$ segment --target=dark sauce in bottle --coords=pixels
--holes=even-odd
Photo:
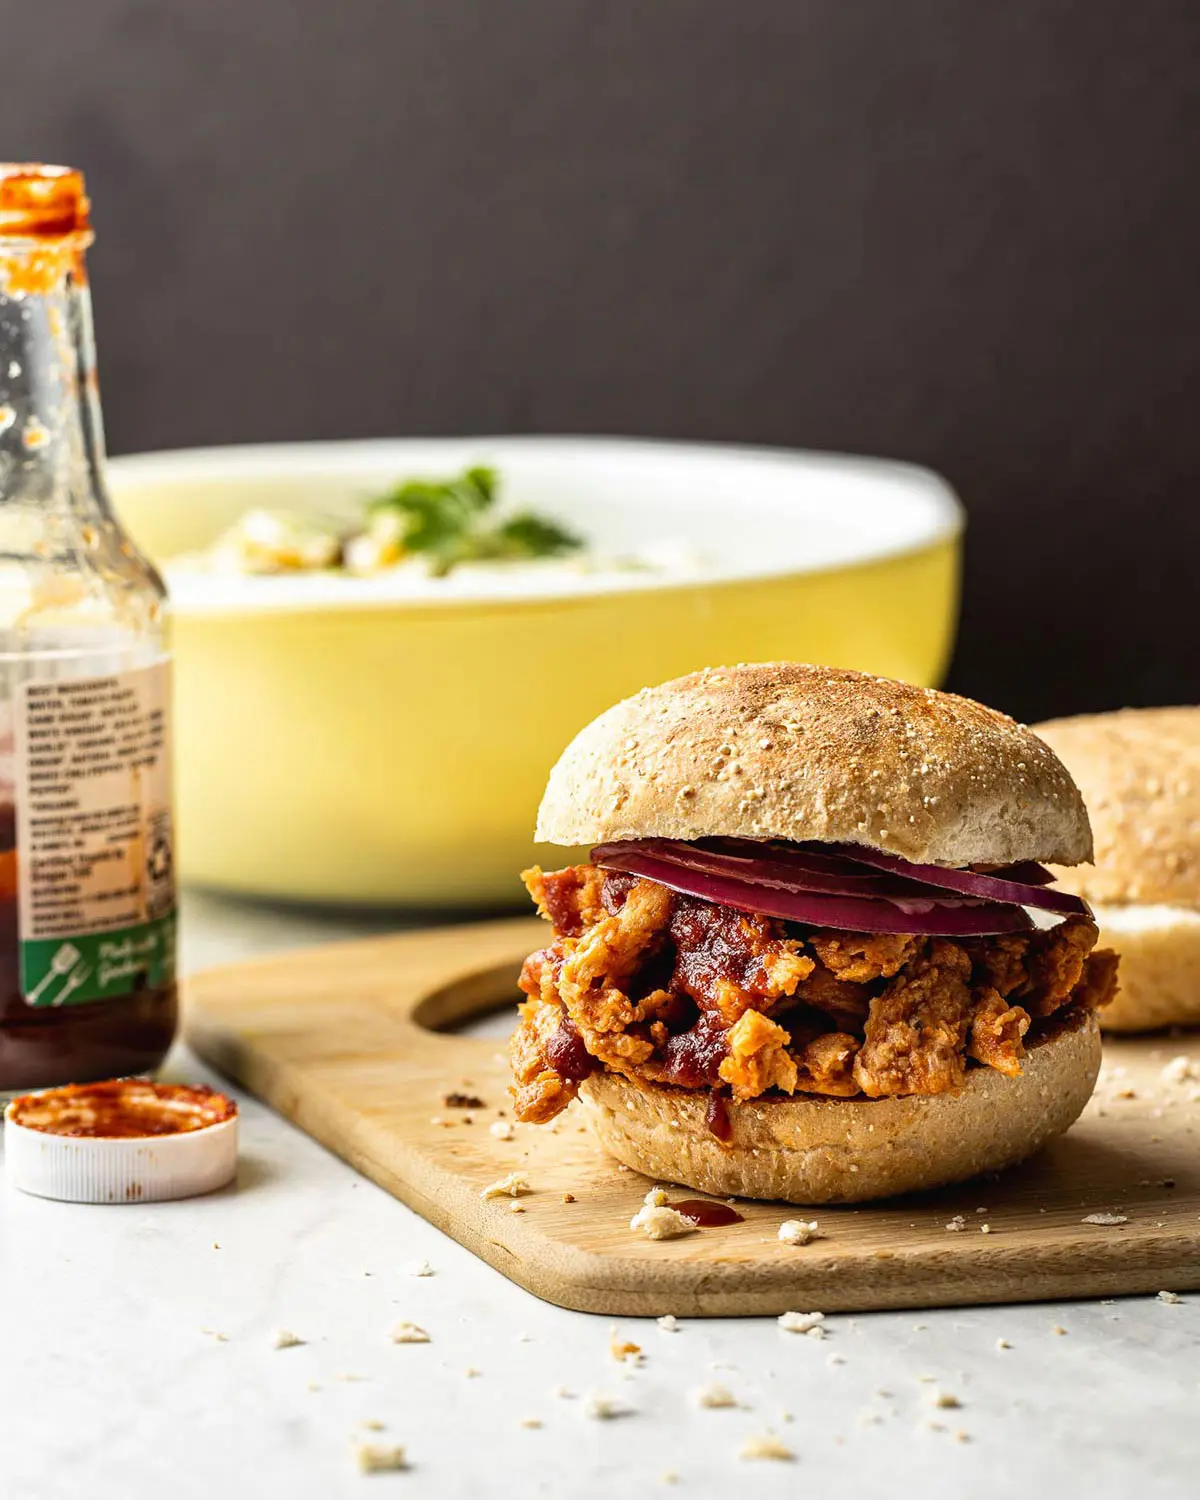
[[[0,162],[0,1091],[7,1093],[148,1072],[159,1065],[171,1043],[176,1023],[174,841],[170,765],[169,612],[163,582],[123,529],[109,501],[85,249],[92,243],[89,200],[81,173],[66,166]]]
[[[21,991],[15,818],[12,804],[0,804],[0,1092],[6,1093],[153,1071],[162,1062],[176,1032],[177,989],[174,983],[154,989],[143,980],[128,993],[112,999],[60,1007],[32,1007]]]

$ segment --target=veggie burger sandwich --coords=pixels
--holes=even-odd
[[[548,873],[535,866],[522,876],[553,935],[523,966],[521,1019],[511,1044],[517,1118],[548,1122],[578,1095],[599,1142],[632,1169],[711,1193],[812,1203],[860,1200],[949,1183],[1021,1160],[1078,1118],[1095,1084],[1101,1048],[1094,1012],[1116,993],[1116,955],[1094,950],[1098,931],[1084,900],[1053,888],[1041,861],[1073,866],[1093,853],[1088,817],[1078,789],[1055,754],[1027,728],[966,698],[848,671],[783,662],[706,670],[648,689],[604,712],[575,738],[552,771],[539,814],[538,839],[569,846],[592,845],[590,861]]]

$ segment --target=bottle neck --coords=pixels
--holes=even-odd
[[[0,237],[0,510],[13,506],[58,514],[106,514],[108,509],[103,478],[104,438],[96,372],[94,334],[84,255],[90,234],[80,233],[49,241]]]

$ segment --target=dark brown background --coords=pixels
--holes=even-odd
[[[940,468],[970,509],[967,605],[954,683],[1023,715],[1200,697],[1198,323],[1200,260],[1200,7],[1195,0],[346,0],[1,0],[0,155],[70,159],[90,174],[101,237],[92,262],[112,450],[250,439],[461,431],[597,431],[753,440],[900,455]]]

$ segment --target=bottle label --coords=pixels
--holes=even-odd
[[[21,991],[30,1006],[62,1006],[116,998],[138,989],[162,987],[174,981],[176,928],[170,749],[170,665],[164,661],[100,677],[33,681],[20,685],[14,704]]]

